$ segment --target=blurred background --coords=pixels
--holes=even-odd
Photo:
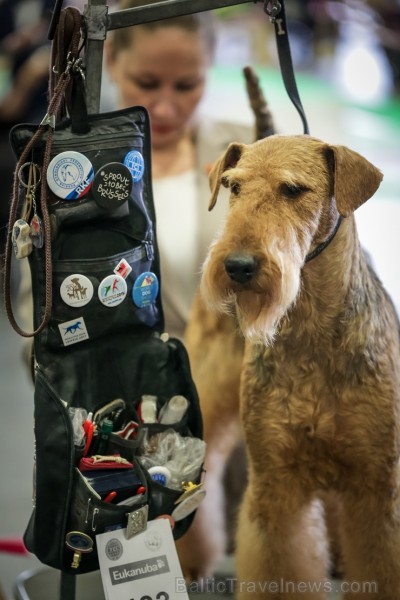
[[[347,145],[362,154],[384,172],[384,181],[374,197],[358,210],[356,215],[361,241],[369,253],[377,271],[400,313],[400,238],[398,233],[400,214],[400,0],[285,0],[293,60],[300,94],[312,134],[329,142]],[[50,48],[46,38],[53,2],[49,0],[0,0],[0,177],[2,196],[0,206],[0,252],[3,253],[14,160],[8,142],[8,133],[13,124],[29,121],[38,122],[46,112],[46,91]],[[218,21],[218,43],[216,59],[201,110],[207,115],[251,123],[252,115],[248,105],[241,69],[249,63],[256,69],[279,131],[283,133],[302,133],[301,121],[285,92],[278,64],[273,27],[259,2],[240,5],[215,11]],[[23,340],[10,328],[1,305],[0,312],[0,393],[1,399],[0,440],[0,542],[6,538],[21,538],[31,512],[31,493],[33,454],[33,388],[21,359]],[[0,547],[0,587],[8,600],[17,574],[39,564],[34,557],[7,552],[4,543]],[[113,106],[113,89],[105,77],[101,105],[104,111]],[[84,3],[70,2],[82,9]],[[14,288],[19,284],[16,273]]]

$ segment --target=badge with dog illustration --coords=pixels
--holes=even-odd
[[[76,343],[81,342],[89,338],[89,337],[83,317],[76,317],[78,318],[59,324],[58,327],[61,335],[62,341],[64,346],[68,346]]]
[[[58,197],[67,201],[79,199],[88,193],[93,181],[94,175],[93,165],[85,155],[75,151],[65,151],[55,156],[50,163],[47,170],[47,183],[52,192]]]
[[[63,280],[60,287],[60,294],[63,301],[68,305],[72,307],[81,307],[89,303],[93,296],[94,291],[92,283],[89,278],[81,274],[72,274]]]
[[[106,276],[100,283],[98,291],[98,296],[103,305],[109,307],[115,307],[122,303],[127,294],[127,285],[124,278],[117,274]]]

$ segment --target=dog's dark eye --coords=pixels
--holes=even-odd
[[[307,189],[302,186],[293,184],[285,183],[280,187],[282,192],[287,198],[294,199],[300,196],[300,195]]]
[[[240,184],[236,182],[232,182],[230,185],[230,189],[232,194],[237,196],[240,192]]]

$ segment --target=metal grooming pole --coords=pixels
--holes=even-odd
[[[113,12],[109,14],[106,0],[89,0],[84,9],[84,18],[87,35],[86,46],[86,90],[88,113],[99,113],[104,40],[106,39],[107,31],[169,18],[236,5],[248,3],[256,3],[261,0],[167,0],[163,2],[156,2],[152,4]]]

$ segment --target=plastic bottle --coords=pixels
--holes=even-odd
[[[153,480],[163,486],[168,486],[171,478],[171,474],[168,468],[161,466],[153,466],[148,469],[148,472]]]
[[[143,423],[155,423],[157,420],[157,397],[152,395],[142,395],[139,411],[140,416]]]
[[[188,400],[184,396],[180,395],[175,395],[164,405],[160,411],[159,418],[159,422],[163,424],[174,424],[180,422],[185,415],[189,405]]]

